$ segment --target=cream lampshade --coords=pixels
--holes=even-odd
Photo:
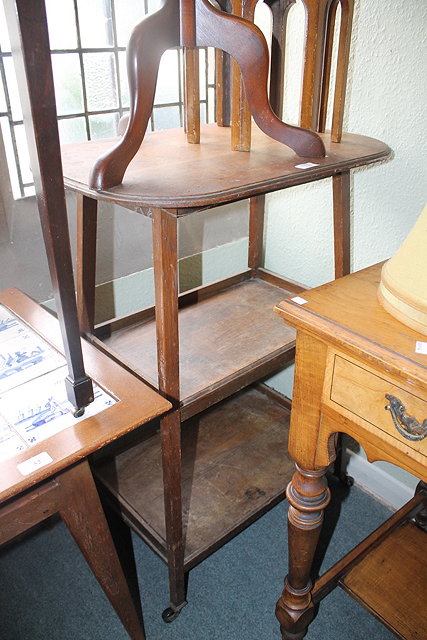
[[[379,299],[385,309],[399,320],[414,329],[427,335],[427,205],[409,234],[395,255],[385,263],[382,270],[379,288]]]

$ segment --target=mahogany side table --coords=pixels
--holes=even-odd
[[[385,311],[378,301],[377,290],[380,277],[379,264],[302,294],[303,298],[290,298],[280,303],[275,309],[283,319],[297,330],[295,381],[288,450],[296,463],[296,471],[288,487],[289,571],[276,611],[283,638],[296,640],[303,638],[314,614],[316,604],[336,586],[340,586],[386,625],[397,637],[412,640],[427,636],[427,619],[425,605],[427,594],[426,526],[427,500],[427,372],[426,337],[400,323]],[[312,585],[310,581],[310,571],[329,494],[324,472],[335,456],[335,440],[338,432],[345,432],[361,444],[370,462],[382,459],[407,470],[421,480],[414,498]]]

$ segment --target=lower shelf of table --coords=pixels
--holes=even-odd
[[[286,486],[292,475],[294,466],[287,452],[289,421],[289,410],[264,393],[252,387],[182,424],[183,492],[183,521],[185,541],[185,567],[187,571],[282,499]],[[166,561],[166,538],[164,520],[164,503],[159,433],[147,438],[97,468],[96,476],[124,518],[139,535]]]
[[[426,550],[427,534],[411,522],[407,523],[391,532],[379,545],[375,547],[341,580],[340,584],[347,592],[384,623],[397,637],[407,640],[420,640],[427,637],[427,555]]]

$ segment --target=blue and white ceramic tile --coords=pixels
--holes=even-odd
[[[10,457],[29,446],[46,439],[71,426],[106,409],[117,401],[94,383],[94,401],[86,408],[83,417],[75,418],[72,412],[73,408],[67,399],[65,381],[68,371],[65,358],[26,325],[12,314],[4,307],[0,305],[0,460]]]
[[[5,307],[0,307],[0,395],[4,392],[65,364],[65,358],[26,325],[14,316]]]
[[[25,450],[28,446],[20,437],[12,427],[0,416],[0,461],[10,458],[17,454],[21,451]]]

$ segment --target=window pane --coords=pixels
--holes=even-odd
[[[116,25],[118,46],[127,46],[133,28],[142,20],[145,15],[144,4],[141,0],[115,0],[115,9]]]
[[[77,142],[87,140],[86,128],[85,119],[82,117],[78,118],[70,118],[59,120],[58,124],[60,139],[61,144],[68,144],[73,142]]]
[[[4,11],[3,2],[1,2],[0,5],[0,46],[3,52],[10,52],[11,50],[10,42],[9,38],[8,33]]]
[[[78,54],[52,54],[52,66],[54,78],[55,90],[55,94],[57,105],[57,111],[58,115],[66,115],[74,113],[80,113],[84,111],[81,71]]]
[[[18,89],[13,62],[11,57],[7,57],[9,58],[4,58],[4,67],[5,71],[10,103],[11,107],[11,111],[12,117],[14,121],[22,120],[22,112]]]
[[[177,50],[169,50],[164,53],[161,60],[158,77],[155,99],[155,103],[161,104],[170,103],[175,103],[179,101],[179,84],[178,61],[178,54]]]
[[[115,136],[119,117],[118,110],[129,110],[129,95],[126,64],[126,53],[115,48],[126,46],[133,28],[144,18],[147,7],[150,14],[160,8],[163,0],[45,0],[49,26],[50,42],[53,51],[52,60],[61,144],[88,139],[88,135],[94,138]],[[156,88],[155,103],[163,106],[153,109],[152,124],[156,130],[182,126],[183,67],[181,49],[171,49],[164,54],[160,66]],[[32,188],[19,186],[32,180],[23,126],[9,124],[8,120],[3,118],[4,135],[15,198],[27,193]],[[3,7],[0,0],[0,45],[6,54],[2,56],[7,82],[7,88],[0,87],[0,113],[7,113],[6,95],[9,95],[11,109],[10,118],[16,123],[22,122],[22,111],[12,58],[8,54],[10,47],[3,12]],[[213,65],[214,49],[200,51],[200,69],[201,121],[213,119],[214,103],[214,90],[207,87],[206,66],[208,61],[209,83],[214,84]],[[96,49],[86,53],[74,52],[78,45],[79,33],[83,49]],[[112,19],[112,10],[116,19],[114,25]],[[16,144],[17,151],[15,156],[13,140]],[[90,133],[86,130],[89,122]],[[95,51],[100,47],[105,51]]]
[[[215,120],[215,88],[209,86],[208,91],[208,122],[214,122]]]
[[[24,125],[16,125],[14,129],[21,171],[22,181],[25,183],[31,183],[33,179],[32,173],[30,167],[30,162],[25,132]]]
[[[27,186],[29,187],[24,187],[24,197],[27,197],[35,195],[35,187],[33,186]]]
[[[11,136],[8,118],[4,117],[0,119],[0,124],[2,132],[6,156],[7,166],[8,166],[13,196],[16,199],[21,197],[19,182]]]
[[[0,87],[0,112],[4,112],[4,114],[7,110],[7,108],[5,94],[3,86],[3,84],[1,84]]]
[[[179,83],[180,81],[181,98],[182,102],[184,98],[185,89],[184,91],[184,59],[183,48],[179,48],[178,51],[178,55],[179,61],[178,61],[180,76]]]
[[[51,49],[69,49],[77,47],[76,20],[75,16],[73,0],[45,0],[47,16],[48,20],[50,45]]]
[[[208,51],[208,62],[207,60],[208,68],[208,83],[212,85],[215,84],[215,49],[210,47],[207,51]]]
[[[78,0],[78,10],[80,29],[81,43],[84,48],[97,48],[101,47],[112,46],[113,42],[112,33],[112,25],[110,11],[110,3],[103,0]]]
[[[156,130],[174,128],[181,126],[180,119],[180,111],[178,106],[173,106],[171,107],[166,107],[154,108],[153,113],[154,127]]]
[[[126,61],[126,52],[119,52],[119,67],[121,96],[122,106],[126,108],[130,106],[129,95],[129,89],[127,72]]]
[[[200,99],[205,101],[206,97],[206,49],[199,49],[199,73]]]
[[[160,0],[147,0],[148,13],[152,13],[160,8],[162,4],[162,1]]]
[[[90,115],[89,119],[91,138],[102,138],[116,136],[117,134],[118,114],[114,113],[112,114],[99,114],[91,116]]]
[[[116,68],[114,55],[109,53],[91,53],[83,55],[86,82],[88,107],[89,111],[117,108],[118,102],[116,76]]]

